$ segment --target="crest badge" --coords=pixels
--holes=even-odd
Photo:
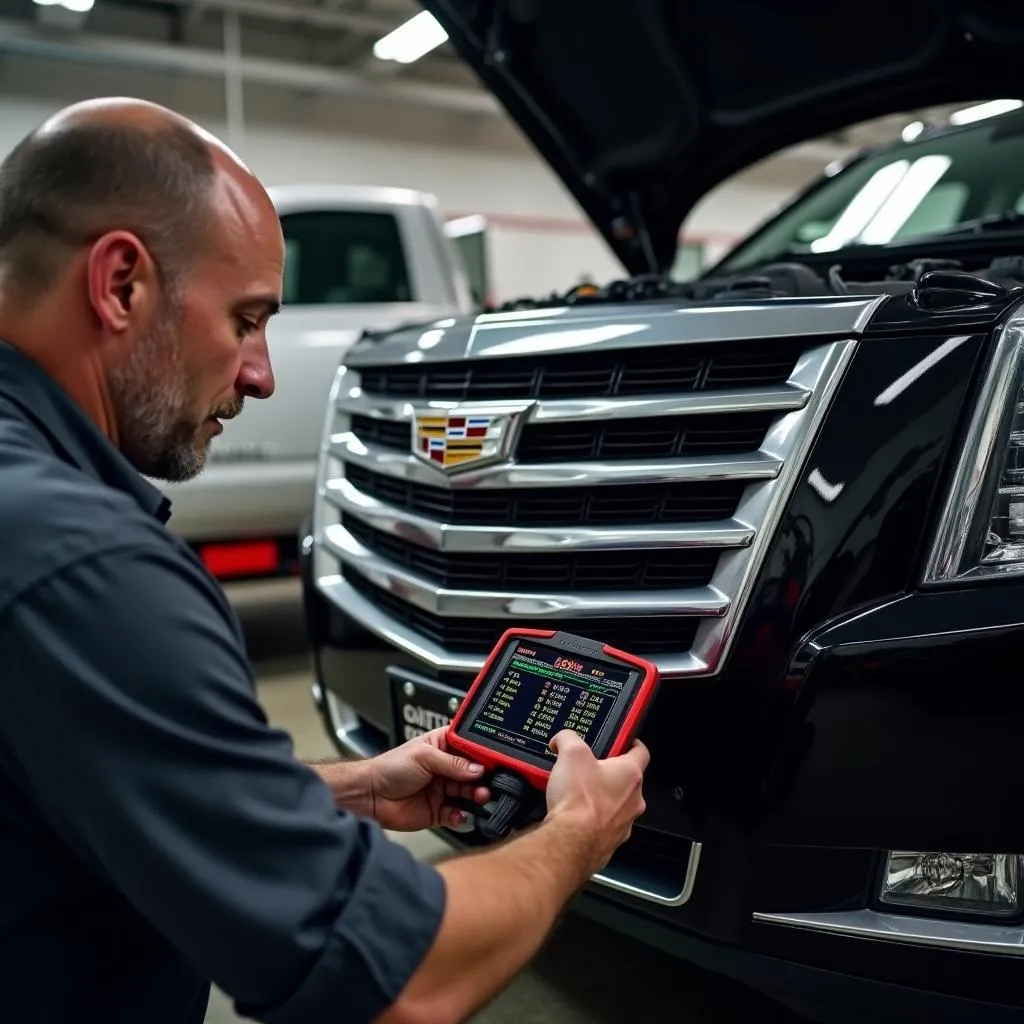
[[[456,410],[440,413],[435,410],[415,413],[413,424],[413,453],[446,474],[476,468],[508,457],[514,426],[528,405],[498,411]]]

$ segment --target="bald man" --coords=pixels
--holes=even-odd
[[[181,482],[198,474],[222,422],[275,390],[265,331],[282,293],[283,241],[275,210],[260,184],[225,146],[183,118],[151,104],[117,98],[68,107],[26,138],[0,166],[0,1019],[47,1024],[75,1019],[113,1024],[200,1024],[212,980],[234,998],[241,1014],[272,1024],[463,1021],[488,1000],[534,955],[568,900],[611,856],[641,812],[645,747],[600,763],[573,732],[559,735],[544,822],[500,847],[433,866],[419,863],[381,830],[412,830],[459,821],[447,798],[488,799],[479,768],[447,753],[439,731],[368,761],[311,767],[295,761],[287,735],[270,728],[258,704],[238,625],[216,582],[168,528],[169,502],[142,477]]]

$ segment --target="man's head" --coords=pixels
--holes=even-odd
[[[0,165],[0,334],[38,361],[88,410],[141,473],[165,480],[188,480],[202,469],[210,440],[220,429],[218,421],[240,413],[244,397],[268,398],[275,387],[266,346],[266,323],[280,302],[284,242],[275,209],[262,186],[223,144],[187,120],[159,106],[134,100],[113,99],[77,104],[60,112],[23,140]]]

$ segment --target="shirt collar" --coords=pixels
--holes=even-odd
[[[142,509],[165,524],[170,517],[171,501],[142,476],[67,394],[41,367],[8,342],[0,340],[0,396],[10,400],[41,430],[60,457],[96,479],[127,494],[136,500]]]

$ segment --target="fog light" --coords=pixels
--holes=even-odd
[[[1010,917],[1017,913],[1020,873],[1020,856],[1015,854],[969,854],[902,851],[890,851],[880,895],[881,902],[950,913]]]

